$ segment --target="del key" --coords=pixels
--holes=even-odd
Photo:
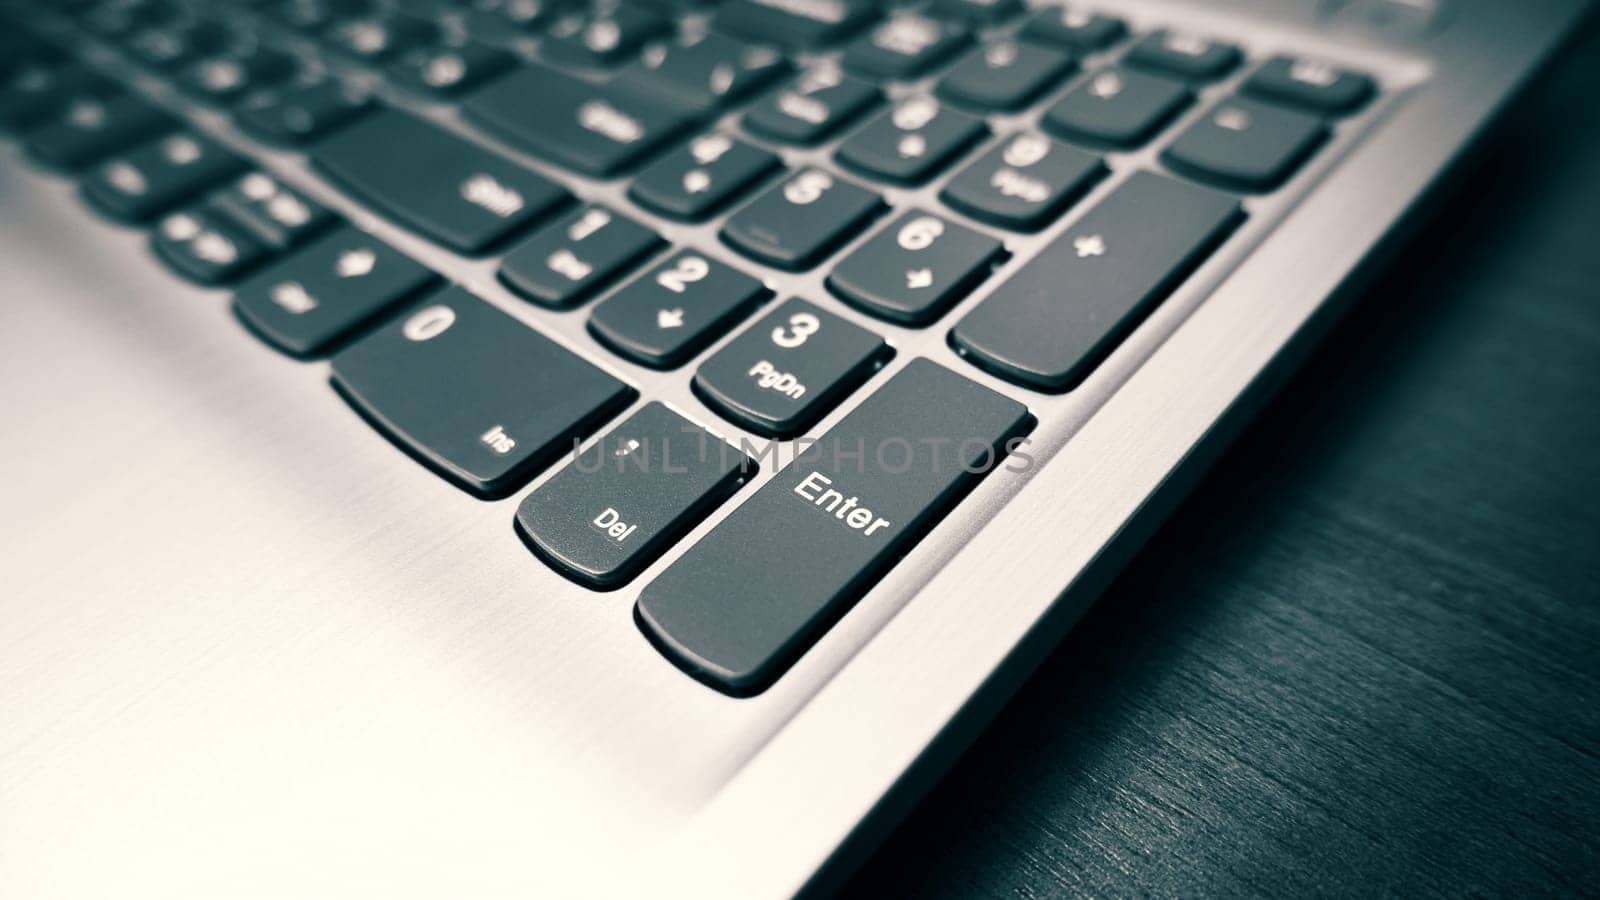
[[[910,363],[781,471],[644,589],[635,607],[636,621],[653,643],[678,666],[723,693],[746,696],[765,689],[866,591],[984,475],[1006,464],[1033,422],[1025,406],[924,359]]]

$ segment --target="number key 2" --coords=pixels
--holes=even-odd
[[[744,317],[768,293],[758,280],[690,249],[677,254],[662,265],[627,284],[595,308],[588,326],[597,339],[619,354],[647,366],[666,369],[682,364]]]
[[[724,417],[756,433],[772,437],[790,437],[806,430],[885,362],[893,352],[879,336],[800,299],[790,299],[703,362],[692,384],[703,400]]]

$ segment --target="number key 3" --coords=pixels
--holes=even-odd
[[[692,384],[703,400],[725,418],[756,433],[772,437],[789,437],[805,431],[888,359],[892,351],[879,336],[804,301],[793,298],[771,312],[763,321],[741,334],[702,364]]]

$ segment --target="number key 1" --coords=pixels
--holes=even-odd
[[[756,433],[772,437],[789,437],[805,431],[888,359],[892,351],[879,336],[801,299],[790,299],[703,362],[692,385],[703,400],[724,417]]]

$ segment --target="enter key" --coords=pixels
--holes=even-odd
[[[644,589],[635,607],[635,619],[648,638],[680,668],[719,691],[738,696],[754,695],[768,687],[985,475],[1000,467],[1019,468],[1027,462],[1019,444],[1034,423],[1025,406],[925,359],[912,361],[776,475]]]

